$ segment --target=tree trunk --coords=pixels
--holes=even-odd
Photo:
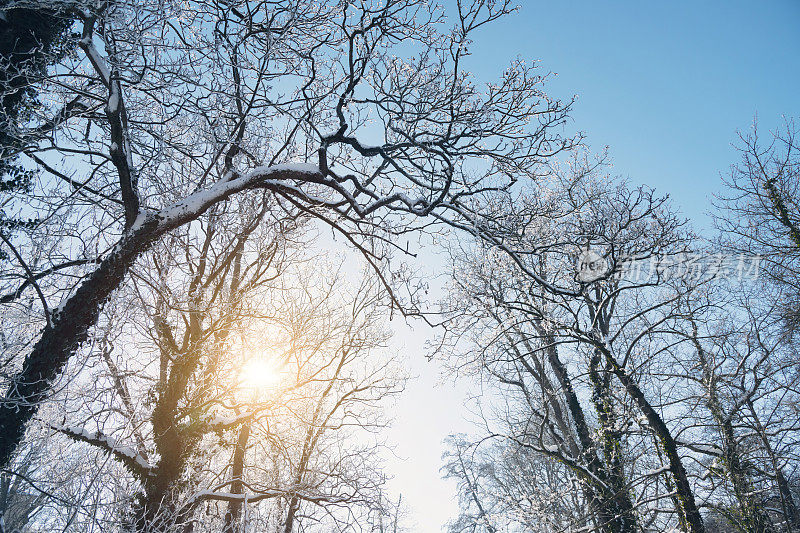
[[[598,515],[601,529],[609,533],[636,532],[637,524],[632,503],[623,478],[617,479],[609,479],[610,471],[603,466],[595,451],[595,447],[585,417],[582,407],[572,385],[566,368],[560,359],[553,340],[548,339],[547,357],[550,365],[562,390],[568,408],[572,417],[582,450],[582,454],[589,470],[600,479],[612,486],[616,492],[608,494],[603,491],[599,493],[593,489],[589,492],[590,501]]]
[[[291,533],[296,513],[298,509],[299,505],[299,501],[296,496],[291,498],[284,527],[284,533]]]
[[[598,418],[603,449],[605,480],[611,488],[611,492],[604,503],[604,508],[601,516],[603,530],[612,533],[630,533],[637,530],[637,522],[624,473],[622,462],[622,450],[619,432],[616,428],[617,420],[610,395],[609,378],[605,375],[601,375],[599,367],[601,355],[596,349],[590,361],[589,377],[592,384],[592,399]]]
[[[232,463],[232,473],[231,494],[244,494],[243,477],[244,459],[251,426],[248,421],[241,428],[238,437]],[[241,500],[230,500],[224,521],[223,533],[236,533],[240,528],[238,527],[243,505]]]
[[[708,394],[707,405],[720,433],[722,448],[723,468],[732,485],[743,523],[743,527],[746,531],[756,533],[772,533],[774,529],[768,515],[761,508],[754,496],[754,488],[747,471],[748,469],[741,455],[731,419],[724,411],[718,393],[715,376],[708,362],[705,351],[698,341],[694,339],[695,346],[703,375],[703,383]]]
[[[666,457],[674,480],[677,497],[680,503],[679,513],[688,530],[692,533],[705,533],[704,522],[696,503],[693,492],[679,454],[676,443],[665,423],[657,412],[647,400],[637,383],[623,370],[608,351],[603,351],[613,373],[619,380],[648,421],[649,425],[656,435]]]
[[[798,512],[791,489],[779,463],[775,453],[764,428],[758,416],[754,405],[752,401],[748,400],[747,404],[756,427],[757,432],[770,459],[771,465],[775,473],[776,483],[780,494],[783,513],[787,524],[787,531],[800,531],[800,512]]]
[[[0,467],[7,467],[15,450],[23,438],[26,426],[36,411],[40,403],[46,399],[52,383],[59,377],[70,357],[88,337],[88,331],[96,322],[103,304],[109,296],[123,281],[128,271],[140,254],[150,247],[155,237],[154,232],[145,227],[136,232],[127,235],[116,248],[80,286],[72,296],[67,297],[62,307],[52,314],[50,322],[44,329],[39,340],[25,359],[21,368],[0,402]]]

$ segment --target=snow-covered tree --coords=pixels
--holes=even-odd
[[[676,523],[692,531],[703,531],[703,521],[677,437],[681,429],[664,412],[664,385],[656,378],[665,362],[658,354],[676,338],[669,331],[679,319],[677,304],[690,296],[696,285],[667,280],[671,269],[649,268],[657,262],[675,261],[690,250],[691,239],[665,201],[646,188],[632,188],[601,175],[602,166],[578,158],[549,187],[496,206],[497,212],[482,238],[453,249],[454,266],[451,295],[443,308],[451,319],[442,346],[456,369],[471,364],[500,392],[502,409],[493,408],[489,434],[509,441],[517,450],[562,464],[583,492],[587,512],[573,528],[588,527],[608,531],[637,531],[655,522],[665,528],[663,502],[671,502]],[[642,271],[629,271],[634,260]]]
[[[267,225],[247,218],[238,229],[212,217],[207,224],[194,224],[194,231],[175,233],[137,266],[122,292],[130,297],[127,304],[108,305],[100,322],[105,334],[75,369],[76,375],[49,406],[63,404],[44,425],[76,442],[74,453],[86,454],[86,445],[108,455],[130,479],[126,490],[113,495],[110,503],[85,519],[102,520],[108,529],[144,531],[243,531],[245,526],[278,533],[334,526],[345,532],[373,515],[392,511],[383,492],[384,474],[379,470],[372,431],[383,426],[380,400],[402,389],[402,382],[381,350],[387,337],[382,325],[386,297],[375,274],[359,277],[350,289],[348,277],[329,263],[300,253],[308,241],[293,243],[290,236],[299,232],[294,218]],[[197,246],[205,252],[193,260],[191,250]]]
[[[33,301],[40,308],[41,333],[29,335],[29,348],[5,355],[7,371],[0,408],[0,463],[7,464],[24,434],[25,427],[78,347],[86,341],[102,307],[126,278],[139,257],[173,231],[245,190],[265,190],[277,210],[298,210],[329,225],[376,265],[384,259],[377,240],[405,249],[398,237],[415,226],[439,222],[473,223],[467,198],[507,189],[521,178],[538,178],[547,159],[573,143],[552,126],[562,124],[569,106],[544,96],[543,77],[534,66],[515,61],[496,83],[481,87],[465,69],[473,34],[482,26],[511,12],[510,2],[460,1],[449,18],[436,6],[421,0],[391,0],[387,2],[245,1],[211,0],[157,2],[70,3],[80,51],[59,61],[35,87],[45,105],[30,117],[29,127],[43,131],[19,153],[22,163],[40,173],[31,191],[14,195],[5,205],[8,212],[37,214],[38,223],[15,240],[15,272],[5,280],[15,307]],[[55,241],[40,250],[44,234]]]

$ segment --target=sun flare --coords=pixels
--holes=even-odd
[[[243,388],[255,392],[264,392],[275,388],[281,380],[281,375],[280,368],[274,362],[262,359],[253,359],[242,366],[240,373],[240,381]]]

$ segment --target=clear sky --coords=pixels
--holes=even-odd
[[[737,129],[747,129],[757,114],[761,126],[775,127],[783,114],[800,119],[800,2],[796,0],[748,1],[593,2],[584,0],[565,2],[525,1],[517,15],[484,31],[472,57],[473,71],[481,78],[494,77],[503,66],[499,58],[512,57],[540,60],[542,68],[558,74],[549,84],[549,94],[563,98],[578,95],[570,127],[585,132],[593,150],[609,145],[617,173],[669,193],[692,219],[708,209],[707,195],[719,187],[719,175],[737,158],[731,146]]]
[[[548,94],[563,98],[578,95],[569,129],[586,132],[591,149],[599,151],[608,146],[614,162],[615,173],[668,194],[697,228],[708,227],[709,196],[720,189],[720,176],[737,158],[732,146],[738,129],[747,130],[756,114],[762,127],[774,128],[784,115],[800,120],[800,0],[750,1],[739,0],[644,2],[634,0],[602,2],[585,0],[565,2],[525,1],[517,14],[482,31],[473,47],[469,67],[481,80],[494,80],[511,58],[539,59],[543,68],[559,75],[548,83]],[[394,487],[402,493],[419,533],[437,533],[457,509],[452,485],[441,481],[438,471],[444,436],[465,429],[464,386],[436,386],[437,364],[425,362],[421,347],[427,333],[419,326],[412,332],[403,330],[396,341],[407,352],[410,368],[421,377],[410,385],[397,407],[397,421],[389,436],[400,459],[392,459],[387,466],[395,474]]]

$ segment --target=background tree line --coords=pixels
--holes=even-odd
[[[756,128],[741,138],[741,162],[730,169],[727,194],[719,199],[716,217],[721,236],[712,242],[698,237],[663,196],[606,175],[602,162],[580,157],[555,172],[552,181],[530,193],[508,198],[501,217],[491,218],[491,239],[460,239],[449,249],[452,267],[451,294],[441,303],[447,331],[436,346],[454,373],[476,376],[489,392],[476,400],[483,418],[474,435],[452,437],[444,472],[459,481],[463,513],[451,524],[450,531],[667,531],[796,531],[798,516],[796,277],[794,267],[798,161],[794,124],[788,121],[764,143]],[[589,255],[603,266],[586,277],[575,260]]]

